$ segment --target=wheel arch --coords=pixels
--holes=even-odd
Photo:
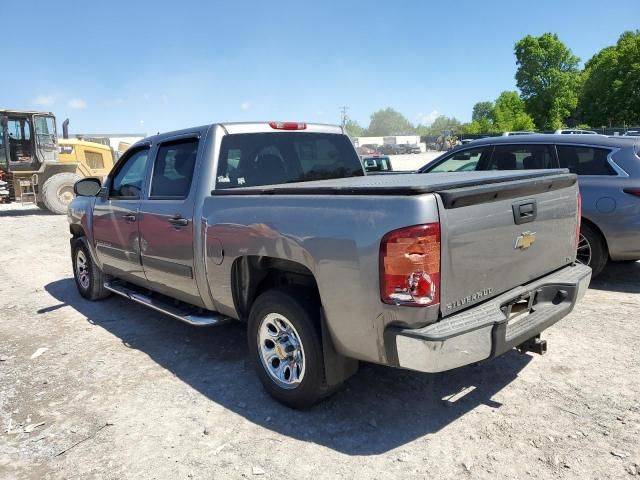
[[[290,260],[266,256],[253,256],[249,255],[236,258],[231,269],[231,283],[234,306],[241,319],[246,319],[253,303],[259,294],[271,288],[281,287],[306,289],[313,293],[320,301],[320,294],[316,280],[312,272],[303,264]]]
[[[260,294],[272,288],[302,289],[314,296],[320,308],[319,317],[319,328],[321,336],[326,378],[328,385],[333,386],[340,384],[357,372],[359,364],[357,360],[346,357],[337,352],[327,323],[317,282],[311,270],[303,264],[289,260],[265,256],[244,256],[236,259],[232,265],[231,274],[232,293],[235,307],[240,319],[247,319],[253,303]]]
[[[607,238],[602,229],[593,221],[588,218],[583,216],[581,219],[581,225],[585,225],[586,224],[590,226],[592,228],[600,235],[604,242],[606,248],[607,256],[609,256],[609,245],[607,239]]]

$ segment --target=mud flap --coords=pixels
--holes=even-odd
[[[336,352],[335,348],[332,341],[330,333],[326,325],[326,320],[322,311],[321,318],[321,326],[322,342],[325,370],[326,381],[329,386],[336,386],[342,383],[352,376],[357,372],[360,363],[354,359],[345,357]]]

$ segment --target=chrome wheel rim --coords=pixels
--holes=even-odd
[[[85,254],[82,250],[78,250],[76,256],[76,274],[78,281],[80,285],[83,289],[88,289],[90,284],[90,279],[89,268],[87,258]]]
[[[286,389],[296,388],[304,380],[305,370],[305,359],[304,348],[297,331],[290,321],[282,315],[275,313],[270,313],[262,319],[257,335],[258,349],[262,364],[271,379],[279,386]]]
[[[581,233],[579,237],[579,241],[577,250],[576,261],[579,263],[586,265],[590,265],[592,257],[592,249],[590,243],[586,237]]]

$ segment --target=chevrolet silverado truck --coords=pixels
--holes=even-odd
[[[308,407],[328,395],[357,370],[360,361],[425,372],[440,372],[496,357],[512,349],[542,353],[547,349],[539,334],[568,314],[587,289],[592,270],[575,262],[581,205],[575,176],[566,170],[476,172],[429,175],[367,176],[349,138],[340,127],[290,122],[216,124],[153,136],[136,143],[125,153],[103,183],[91,177],[78,181],[68,212],[73,270],[79,294],[94,301],[114,293],[196,326],[219,325],[232,320],[246,322],[250,356],[262,384],[274,398],[293,408]]]

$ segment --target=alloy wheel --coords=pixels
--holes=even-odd
[[[87,258],[83,250],[78,248],[76,255],[76,275],[79,283],[81,287],[85,290],[89,288],[90,284],[90,279],[89,266]]]
[[[305,371],[305,360],[304,349],[299,334],[291,322],[285,316],[275,313],[270,313],[263,318],[258,330],[257,343],[262,365],[275,383],[283,389],[295,389],[304,379]]]
[[[580,233],[578,246],[577,251],[576,260],[577,262],[588,266],[591,262],[592,258],[592,248],[590,243],[588,239],[581,233]]]

